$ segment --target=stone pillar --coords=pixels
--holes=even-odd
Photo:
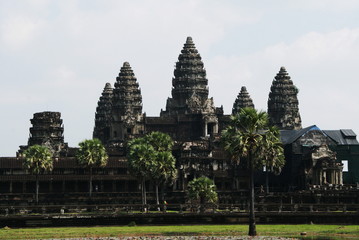
[[[319,175],[318,173],[319,179],[317,180],[319,180],[317,184],[322,185],[323,177],[323,171],[319,170]]]
[[[181,180],[181,187],[182,189],[180,190],[184,190],[185,188],[185,175],[184,177],[185,174],[183,170],[182,169]]]
[[[341,171],[339,171],[339,184],[341,184],[342,186],[343,182],[343,172]]]
[[[216,122],[214,126],[213,131],[214,134],[218,134],[218,122]]]
[[[334,170],[335,182],[334,184],[337,185],[339,184],[339,174],[337,170]]]
[[[205,121],[204,126],[204,136],[205,138],[208,134],[208,123],[209,122]]]

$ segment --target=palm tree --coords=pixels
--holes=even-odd
[[[172,151],[173,144],[174,144],[172,139],[168,134],[156,131],[154,132],[152,132],[146,135],[145,138],[148,143],[153,146],[155,150],[160,152],[163,151]]]
[[[128,153],[127,155],[128,159],[128,163],[130,172],[140,178],[141,184],[142,204],[145,205],[147,204],[146,193],[146,187],[145,183],[148,178],[150,178],[151,169],[153,165],[152,161],[154,158],[155,151],[153,147],[147,143],[144,138],[138,138],[131,140],[128,144]]]
[[[79,143],[79,148],[76,154],[76,158],[77,158],[79,164],[84,166],[88,168],[90,173],[89,182],[89,196],[91,199],[92,193],[92,173],[93,167],[103,167],[107,164],[108,156],[105,148],[101,142],[100,140],[95,138],[96,139],[85,140]]]
[[[283,146],[280,140],[280,135],[279,130],[276,126],[272,126],[268,128],[268,130],[264,136],[265,143],[264,146],[263,163],[261,163],[265,166],[266,172],[266,193],[270,193],[269,192],[268,173],[270,172],[276,174],[274,175],[278,175],[281,171],[281,170],[285,163],[284,152]]]
[[[238,114],[231,116],[231,120],[228,127],[223,131],[222,138],[224,145],[224,149],[231,155],[233,160],[238,164],[242,158],[247,159],[247,168],[249,169],[250,177],[249,176],[250,184],[250,193],[249,197],[250,201],[249,232],[250,237],[256,235],[255,215],[254,210],[254,173],[255,167],[259,169],[268,162],[272,163],[273,168],[279,168],[283,167],[284,161],[275,161],[277,154],[279,155],[283,153],[283,151],[277,151],[270,159],[264,159],[264,157],[274,146],[268,142],[274,141],[275,135],[273,135],[271,131],[268,131],[268,117],[266,113],[261,111],[257,112],[254,108],[242,108]]]
[[[189,182],[187,187],[188,189],[188,195],[189,199],[194,200],[199,200],[201,205],[200,209],[203,213],[204,209],[203,205],[207,203],[213,203],[217,202],[218,198],[217,192],[216,191],[216,187],[213,181],[213,180],[210,179],[206,177],[200,177]]]
[[[152,165],[150,170],[151,174],[151,178],[155,181],[156,200],[156,204],[159,205],[159,198],[158,189],[160,184],[166,181],[172,181],[176,178],[177,174],[177,170],[175,164],[176,160],[172,154],[173,143],[172,139],[168,134],[156,131],[150,133],[145,136],[147,143],[151,145],[155,149],[154,158],[152,162],[151,160]]]
[[[28,148],[22,155],[24,157],[23,166],[24,168],[29,170],[30,173],[35,175],[36,177],[36,203],[38,203],[39,197],[38,199],[39,191],[39,181],[38,177],[40,173],[41,174],[46,171],[51,171],[53,168],[53,157],[51,152],[47,147],[39,145],[34,145]]]
[[[151,168],[151,176],[155,183],[156,200],[156,204],[159,205],[159,185],[162,184],[167,181],[173,181],[177,176],[177,170],[175,164],[176,160],[173,155],[171,151],[165,151],[163,152],[156,152],[152,167]]]
[[[128,144],[128,162],[130,171],[141,179],[142,197],[142,203],[146,205],[146,190],[145,181],[152,178],[155,182],[156,188],[156,200],[158,206],[159,204],[158,188],[159,184],[169,179],[173,179],[176,177],[177,173],[175,166],[175,159],[172,154],[172,150],[173,142],[170,136],[167,134],[159,132],[152,132],[141,138],[131,140]]]

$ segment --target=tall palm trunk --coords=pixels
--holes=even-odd
[[[38,204],[39,198],[38,194],[39,196],[39,185],[38,174],[36,174],[36,197],[35,195],[36,200],[36,204]]]
[[[93,190],[92,183],[92,167],[91,166],[89,170],[90,170],[89,186],[89,196],[91,199],[92,195],[92,188]]]
[[[255,236],[257,235],[256,230],[255,216],[254,207],[254,198],[255,200],[254,193],[254,166],[252,153],[250,151],[249,155],[250,173],[250,204],[249,227],[249,236]]]
[[[159,203],[160,205],[159,200],[159,184],[157,180],[155,183],[155,190],[156,198],[157,210],[160,211],[160,210]]]
[[[266,165],[266,194],[270,193],[269,192],[269,177],[268,168]]]
[[[200,196],[200,213],[204,213],[205,211],[205,205],[204,207],[205,203],[205,197],[204,196]]]
[[[142,204],[145,205],[147,204],[146,191],[145,178],[142,179],[142,185],[141,183],[142,187]]]

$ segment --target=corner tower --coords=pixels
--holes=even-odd
[[[93,138],[97,138],[100,139],[103,144],[106,144],[110,137],[111,112],[112,106],[113,89],[110,83],[106,83],[106,84],[103,91],[101,96],[100,96],[96,110],[95,117],[95,125],[93,134]]]
[[[232,115],[233,115],[237,114],[240,110],[240,109],[248,107],[252,108],[256,108],[255,107],[251,98],[245,86],[243,86],[242,85],[241,90],[236,99],[233,105],[232,111]]]
[[[117,142],[121,142],[135,135],[142,134],[144,130],[142,108],[142,97],[138,82],[129,63],[125,62],[121,68],[119,75],[116,79],[114,86],[112,101],[111,112],[111,128],[110,135],[111,141]]]
[[[275,77],[272,83],[271,90],[269,94],[268,105],[268,112],[270,124],[276,126],[280,129],[285,130],[297,130],[302,128],[300,115],[299,110],[299,105],[297,96],[298,90],[293,83],[285,68],[281,66],[279,73]]]
[[[29,147],[35,145],[42,145],[47,147],[56,157],[66,155],[68,148],[68,144],[64,142],[64,132],[63,121],[61,118],[61,112],[54,112],[47,111],[43,112],[34,113],[33,118],[29,121],[31,121],[32,127],[29,128],[30,132],[27,146],[20,146],[20,150],[18,151],[19,155]]]

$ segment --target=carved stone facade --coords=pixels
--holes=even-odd
[[[233,105],[232,111],[232,115],[239,113],[240,109],[249,107],[251,108],[255,108],[255,107],[251,98],[245,86],[243,86],[242,85],[241,90],[236,99]]]
[[[318,147],[312,152],[310,164],[306,170],[307,176],[310,178],[306,180],[309,184],[316,185],[323,185],[327,184],[334,185],[343,185],[343,178],[342,174],[343,168],[343,163],[336,163],[336,153],[330,150],[328,146],[324,144]]]
[[[297,130],[302,128],[301,123],[301,119],[299,111],[297,95],[298,94],[298,90],[293,83],[285,68],[281,67],[279,72],[276,76],[272,83],[271,90],[269,94],[268,105],[268,111],[269,119],[271,124],[276,126],[280,129],[287,130]]]

